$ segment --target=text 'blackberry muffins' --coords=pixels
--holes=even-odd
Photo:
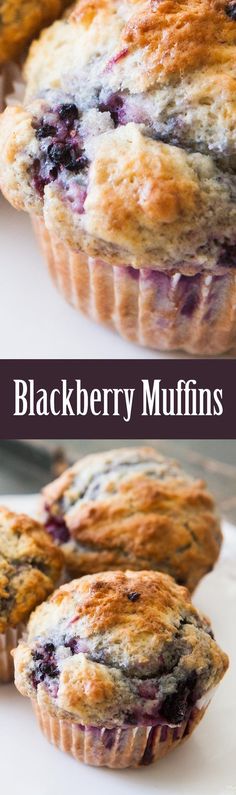
[[[13,665],[11,650],[15,647],[30,614],[53,590],[58,585],[63,561],[63,557],[59,549],[57,549],[40,524],[24,514],[16,514],[0,506],[0,682],[9,682],[13,675]]]
[[[36,0],[0,0],[0,66],[9,60],[18,56],[34,35],[38,34],[42,27],[47,25],[59,16],[69,3],[69,0]]]
[[[186,589],[176,585],[170,577],[157,572],[128,572],[102,573],[81,578],[61,587],[49,600],[38,608],[30,619],[27,638],[21,642],[14,653],[16,685],[22,694],[31,698],[41,727],[48,739],[60,748],[69,752],[77,759],[93,765],[118,768],[150,764],[160,758],[191,734],[203,715],[215,687],[223,676],[228,664],[227,655],[222,652],[214,640],[209,623],[193,607]]]
[[[72,577],[112,569],[158,569],[171,575],[181,584],[185,584],[191,592],[203,575],[210,571],[219,554],[222,537],[213,499],[206,489],[204,483],[189,476],[176,464],[165,459],[152,448],[141,447],[115,450],[82,458],[56,480],[43,489],[42,498],[41,518],[48,532],[63,551],[68,571]]]
[[[69,17],[56,23],[32,46],[25,73],[27,85],[24,107],[8,108],[2,118],[0,137],[0,178],[3,192],[15,207],[25,209],[33,215],[52,275],[67,299],[86,313],[114,327],[127,338],[160,349],[181,348],[194,353],[221,353],[236,343],[235,311],[236,223],[236,101],[236,17],[234,0],[161,0],[154,4],[149,0],[99,0],[95,3],[82,0],[74,7]]]

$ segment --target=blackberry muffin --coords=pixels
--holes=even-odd
[[[63,559],[62,553],[57,549],[40,524],[24,514],[18,514],[11,512],[6,507],[0,507],[0,682],[9,682],[13,676],[13,662],[10,650],[15,647],[32,610],[45,599],[54,589],[58,585]]]
[[[228,666],[228,659],[215,642],[209,623],[194,609],[186,589],[175,584],[172,578],[159,572],[126,572],[116,571],[87,576],[63,586],[35,611],[30,620],[26,639],[22,641],[14,653],[16,686],[22,694],[31,698],[40,725],[47,738],[61,749],[71,753],[75,758],[92,765],[118,768],[148,764],[157,760],[190,735],[203,716],[213,690],[222,678]]]
[[[39,0],[0,0],[0,66],[6,62],[17,57],[34,35],[38,34],[42,27],[48,25],[61,14],[65,7],[69,4],[70,0]]]
[[[26,87],[25,105],[7,109],[2,119],[0,137],[0,176],[3,192],[15,207],[27,210],[33,216],[52,276],[67,299],[92,317],[114,327],[125,337],[158,349],[180,348],[192,353],[219,354],[235,344],[236,336],[235,310],[236,304],[236,131],[236,0],[134,0],[95,0],[79,0],[69,16],[49,28],[31,48],[25,71]]]
[[[114,569],[158,569],[171,575],[181,584],[186,585],[191,592],[203,575],[210,571],[219,554],[222,537],[213,499],[206,489],[204,483],[189,476],[175,463],[166,460],[152,448],[142,447],[115,450],[82,458],[55,481],[43,489],[40,518],[53,539],[62,549],[70,576],[76,576]]]

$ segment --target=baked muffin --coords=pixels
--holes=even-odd
[[[61,14],[65,7],[69,4],[70,0],[39,0],[0,0],[0,66],[7,61],[16,57],[21,53],[25,45],[45,26],[49,24]]]
[[[22,641],[14,653],[16,686],[22,694],[31,697],[41,728],[49,740],[78,759],[90,764],[123,767],[145,765],[157,760],[191,734],[203,715],[215,687],[221,679],[228,666],[227,655],[222,652],[214,640],[209,623],[194,609],[186,589],[175,584],[172,578],[159,572],[126,572],[117,571],[97,574],[81,578],[61,587],[48,601],[40,606],[31,617],[26,640]]]
[[[141,447],[115,450],[82,458],[55,481],[43,489],[41,519],[50,535],[63,551],[69,574],[75,576],[113,569],[158,569],[171,575],[181,584],[185,585],[192,591],[202,576],[211,569],[219,554],[222,537],[213,499],[207,491],[203,482],[196,480],[182,471],[176,463],[166,460],[152,448]]]
[[[39,523],[25,515],[13,513],[4,507],[0,507],[0,682],[9,682],[13,675],[13,663],[10,650],[15,647],[32,610],[49,595],[58,584],[63,560],[62,553],[53,543]]]
[[[24,106],[7,109],[0,125],[0,178],[3,192],[15,207],[24,209],[34,216],[51,274],[67,299],[92,317],[112,326],[129,339],[160,349],[180,348],[192,353],[221,353],[234,344],[236,337],[235,307],[236,303],[236,157],[236,0],[160,0],[154,4],[149,0],[95,0],[79,0],[69,17],[54,24],[33,44],[25,71],[27,86]]]

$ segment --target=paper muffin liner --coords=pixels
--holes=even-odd
[[[13,628],[9,627],[5,633],[0,633],[0,683],[8,683],[14,680],[14,666],[12,657],[11,652],[17,645],[19,640],[22,635],[24,628],[24,624],[20,624]]]
[[[104,766],[115,769],[148,765],[165,756],[170,750],[175,748],[185,739],[190,736],[204,714],[206,707],[198,708],[194,707],[187,720],[183,721],[178,727],[171,727],[167,725],[149,726],[139,726],[128,728],[119,728],[110,729],[85,726],[53,717],[43,710],[35,699],[31,701],[39,725],[46,738],[59,749],[72,755],[76,760],[92,766]]]
[[[6,105],[18,105],[22,102],[24,94],[24,83],[22,75],[20,63],[10,62],[0,68],[0,111],[2,111]]]
[[[114,329],[127,339],[156,350],[183,350],[189,353],[214,355],[223,353],[236,345],[236,273],[229,269],[223,274],[212,275],[200,274],[188,276],[177,273],[172,275],[150,269],[135,269],[131,267],[110,266],[97,258],[89,257],[81,252],[75,252],[47,231],[43,219],[32,217],[34,227],[45,257],[49,272],[54,282],[67,301],[86,315]]]

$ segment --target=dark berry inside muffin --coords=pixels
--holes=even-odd
[[[89,162],[87,158],[84,154],[84,147],[79,130],[79,112],[77,106],[72,102],[64,102],[64,103],[46,108],[44,110],[43,116],[33,120],[32,124],[39,144],[38,156],[33,161],[30,169],[35,188],[42,197],[46,185],[53,182],[66,172],[71,172],[75,175],[79,174],[88,169]],[[81,202],[81,213],[83,209],[83,202],[86,196],[86,192],[84,189],[83,198]]]
[[[229,18],[236,21],[236,4],[235,0],[231,0],[226,6],[226,13]]]

